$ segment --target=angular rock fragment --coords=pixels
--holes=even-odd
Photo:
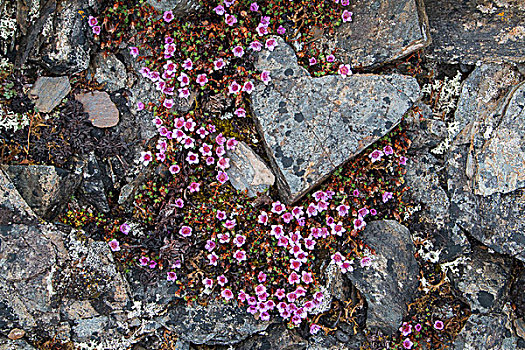
[[[514,336],[506,327],[509,322],[508,318],[504,315],[496,314],[490,314],[486,315],[472,315],[467,322],[454,341],[452,349],[457,350],[484,349],[485,350],[512,350],[519,349],[518,344],[518,338]]]
[[[107,91],[113,92],[126,87],[127,75],[126,69],[123,63],[112,53],[99,53],[94,60],[95,66],[95,71],[94,78],[99,84],[104,84]]]
[[[30,223],[35,222],[38,220],[31,207],[27,204],[11,181],[9,177],[0,166],[0,225],[9,225],[17,223]]]
[[[55,107],[59,105],[64,97],[68,95],[71,90],[71,85],[67,76],[63,76],[61,77],[39,77],[33,86],[29,93],[30,97],[35,98],[35,108],[42,113],[50,113]]]
[[[258,128],[263,137],[268,154],[277,178],[277,184],[281,195],[287,203],[293,203],[324,179],[340,165],[381,137],[398,124],[402,117],[419,97],[420,90],[415,78],[398,75],[354,75],[345,78],[341,76],[328,76],[312,79],[302,67],[298,66],[293,50],[280,39],[279,45],[273,52],[263,51],[259,56],[255,66],[261,70],[268,70],[272,80],[268,86],[258,83],[253,94],[252,107]]]
[[[199,1],[195,0],[148,0],[148,3],[160,12],[169,11],[171,10],[175,16],[182,16],[187,15],[192,12],[199,8]]]
[[[274,182],[275,178],[273,174],[260,157],[247,145],[243,142],[239,142],[235,150],[227,153],[230,160],[230,167],[227,171],[232,186],[236,189],[242,191],[247,191],[248,196],[254,197],[259,193],[266,191]]]
[[[118,124],[119,120],[119,112],[115,104],[111,100],[109,95],[104,92],[95,91],[76,95],[75,99],[82,103],[85,111],[89,115],[89,119],[95,127],[104,128],[112,127]]]
[[[336,47],[342,49],[342,58],[354,67],[365,67],[381,65],[408,55],[429,45],[431,41],[428,29],[428,22],[422,0],[358,0],[351,2],[349,9],[354,15],[351,22],[344,23],[338,31]]]
[[[525,36],[525,7],[522,0],[509,0],[501,1],[485,0],[481,1],[475,0],[458,1],[454,0],[424,0],[433,42],[429,49],[429,54],[432,58],[449,63],[475,64],[479,62],[508,62],[523,63],[525,59],[525,51],[523,47]]]
[[[406,306],[414,297],[418,284],[419,266],[414,256],[415,248],[408,229],[395,221],[387,220],[370,222],[362,234],[364,243],[376,251],[372,265],[368,267],[355,266],[354,270],[346,275],[364,296],[368,304],[367,317],[366,323],[368,328],[378,328],[386,334],[392,334],[396,332],[406,312]]]

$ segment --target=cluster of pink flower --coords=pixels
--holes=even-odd
[[[413,329],[416,333],[420,333],[423,327],[420,323],[417,323],[414,327],[410,324],[406,322],[405,321],[399,329],[403,338],[404,336],[405,338],[402,342],[402,344],[405,349],[412,349],[412,348],[414,344],[409,337],[413,332]],[[439,320],[437,320],[436,322],[435,320],[433,327],[437,330],[443,330],[444,326],[443,322]]]
[[[90,16],[88,18],[88,23],[92,30],[95,35],[100,35],[101,29],[102,28],[98,25],[98,21],[96,17]]]

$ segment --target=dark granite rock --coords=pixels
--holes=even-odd
[[[38,222],[38,219],[29,205],[27,204],[11,181],[9,177],[0,166],[0,225],[23,224],[21,223],[28,224]]]
[[[404,126],[410,139],[412,142],[409,151],[409,155],[417,157],[420,152],[427,151],[435,147],[447,137],[448,133],[446,123],[440,119],[435,119],[432,114],[433,113],[430,107],[422,102],[418,102],[409,112],[404,119]]]
[[[127,77],[126,69],[123,63],[112,53],[99,53],[94,60],[94,74],[93,78],[100,84],[104,84],[106,92],[107,91],[113,92],[126,87]]]
[[[175,16],[182,16],[187,15],[192,12],[193,12],[199,8],[199,1],[195,0],[148,0],[148,3],[152,6],[157,10],[161,12],[171,10]]]
[[[468,350],[472,349],[495,350],[514,350],[522,347],[518,345],[518,338],[512,335],[511,331],[505,328],[509,321],[506,316],[498,314],[490,314],[486,315],[472,315],[467,321],[465,325],[454,341],[453,346],[453,350]]]
[[[458,265],[457,270],[449,272],[449,276],[455,288],[461,292],[463,296],[467,299],[473,313],[479,313],[500,312],[510,283],[510,275],[512,264],[510,260],[498,254],[489,254],[486,250],[476,249],[469,255],[465,263]]]
[[[415,249],[408,229],[395,221],[387,220],[370,222],[362,235],[364,243],[376,251],[372,266],[363,268],[357,265],[353,271],[346,274],[364,296],[368,305],[366,324],[368,328],[378,328],[386,334],[392,334],[397,331],[407,310],[406,304],[411,302],[417,289],[418,283],[419,267],[414,255]]]
[[[306,348],[307,342],[298,335],[296,331],[287,329],[285,325],[278,325],[269,328],[261,335],[256,335],[236,346],[236,350],[267,350],[271,349],[290,350],[303,350]]]
[[[40,165],[32,165],[28,166],[22,165],[12,165],[3,167],[20,194],[34,211],[38,215],[47,220],[51,220],[61,213],[72,195],[80,183],[80,176],[63,169],[50,166]]]
[[[430,56],[438,60],[450,63],[474,64],[478,62],[502,62],[506,61],[518,63],[525,61],[525,52],[523,48],[523,41],[525,37],[525,28],[523,24],[525,20],[525,8],[521,0],[507,0],[503,1],[485,0],[466,0],[462,1],[452,0],[424,0],[430,28],[430,32],[433,42],[429,49]]]
[[[83,200],[92,205],[100,211],[107,213],[110,211],[109,206],[105,192],[105,189],[101,171],[98,161],[93,152],[92,151],[84,160],[82,164],[82,170],[83,176],[80,188]]]
[[[37,349],[26,342],[26,341],[22,339],[15,340],[7,339],[9,338],[4,338],[0,336],[0,350],[35,350]]]
[[[93,126],[101,128],[108,128],[117,125],[119,121],[119,111],[106,92],[95,91],[76,95],[75,94],[75,99],[82,103],[85,112],[89,114],[89,119],[93,125]]]
[[[50,32],[49,44],[45,45],[42,50],[42,63],[51,74],[72,74],[84,71],[88,68],[90,60],[90,54],[91,50],[87,36],[89,26],[80,11],[85,11],[88,7],[88,0],[72,0],[70,1],[62,1],[57,4],[56,14],[52,24],[53,28]]]
[[[230,182],[235,189],[242,191],[247,191],[248,196],[254,197],[259,193],[265,192],[275,181],[275,177],[271,171],[260,157],[247,145],[243,142],[239,142],[234,151],[228,151],[227,155],[230,159],[230,167],[227,171]]]
[[[451,200],[451,218],[461,227],[483,243],[498,252],[512,255],[525,261],[525,220],[522,213],[525,208],[524,176],[525,172],[525,151],[523,147],[525,140],[524,132],[525,128],[525,82],[511,86],[506,94],[497,87],[504,86],[497,78],[493,84],[494,68],[484,68],[489,73],[483,86],[494,84],[492,88],[481,88],[479,84],[469,85],[465,85],[466,101],[461,103],[466,105],[458,109],[455,116],[460,125],[466,125],[456,137],[447,157],[448,177],[448,190]],[[508,76],[504,81],[515,82],[512,73],[499,72]],[[508,68],[500,67],[504,72]]]
[[[272,52],[264,51],[259,55],[256,66],[259,70],[269,70],[272,81],[268,86],[258,83],[253,94],[252,106],[258,128],[263,137],[277,180],[277,184],[282,197],[288,203],[294,202],[325,178],[340,165],[378,139],[398,124],[402,117],[419,97],[419,86],[414,78],[398,75],[355,75],[344,78],[340,76],[327,76],[319,78],[311,78],[303,68],[298,66],[293,50],[279,39],[279,46]]]
[[[63,76],[61,77],[39,77],[33,86],[29,93],[30,97],[35,99],[35,108],[42,113],[50,113],[54,108],[60,104],[65,96],[68,95],[71,90],[71,85],[67,76]]]
[[[219,345],[230,345],[238,343],[246,339],[252,335],[266,330],[270,322],[257,321],[254,317],[243,310],[230,304],[226,304],[218,302],[211,302],[207,307],[177,305],[169,309],[167,315],[169,319],[166,322],[173,330],[177,334],[184,340],[194,344]]]
[[[359,0],[351,2],[350,11],[354,13],[351,22],[344,23],[338,31],[336,47],[342,49],[343,60],[349,63],[354,67],[362,67],[377,66],[408,55],[429,45],[431,41],[428,29],[428,22],[422,1],[418,0]]]

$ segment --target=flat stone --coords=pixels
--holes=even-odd
[[[175,16],[180,16],[187,15],[192,12],[193,12],[199,8],[199,2],[196,0],[148,0],[148,3],[152,6],[158,11],[162,12],[170,10],[174,13]]]
[[[268,86],[258,83],[253,93],[252,106],[257,126],[262,137],[277,178],[277,184],[282,198],[288,203],[293,203],[324,179],[340,165],[363,150],[397,125],[402,117],[419,97],[420,89],[415,79],[397,74],[389,75],[354,75],[346,78],[339,76],[327,76],[319,78],[311,78],[303,68],[298,66],[296,57],[291,48],[279,39],[279,46],[272,52],[265,50],[260,54],[255,67],[260,70],[269,70],[272,81]]]
[[[119,120],[119,112],[115,104],[111,100],[109,95],[105,92],[93,91],[95,92],[90,92],[76,95],[75,99],[82,103],[84,107],[84,111],[89,114],[89,119],[95,127],[104,128],[112,127],[118,124]]]
[[[255,197],[259,193],[265,192],[275,181],[275,177],[271,171],[264,162],[248,145],[243,142],[239,142],[239,143],[233,152],[229,151],[227,155],[230,159],[230,166],[227,170],[230,182],[235,189],[246,192],[250,197]]]
[[[457,270],[449,271],[449,276],[455,288],[460,291],[467,300],[473,313],[479,313],[500,312],[503,305],[503,300],[510,283],[510,275],[512,264],[509,258],[494,254],[489,254],[486,250],[478,249],[469,254],[466,262],[458,265]]]
[[[126,67],[124,65],[113,53],[101,53],[96,56],[94,61],[95,67],[95,73],[93,78],[100,84],[104,84],[107,91],[113,92],[126,87],[127,77]]]
[[[358,263],[354,267],[354,271],[347,273],[348,277],[364,296],[368,305],[366,324],[368,328],[378,328],[386,334],[393,334],[397,331],[407,310],[406,305],[411,302],[415,295],[418,286],[419,266],[414,256],[415,248],[409,230],[395,221],[389,220],[373,221],[367,225],[362,235],[364,244],[375,250],[372,266],[363,268]]]
[[[63,76],[61,77],[39,77],[33,86],[29,93],[30,97],[35,98],[35,108],[42,113],[50,113],[54,108],[60,104],[64,97],[68,95],[71,90],[71,85],[67,76]]]
[[[448,189],[451,201],[451,219],[481,242],[499,253],[509,254],[525,261],[525,219],[522,214],[525,209],[525,152],[524,123],[525,109],[525,83],[515,83],[516,77],[504,66],[493,65],[479,68],[488,74],[483,77],[477,77],[473,84],[465,84],[463,88],[465,96],[460,97],[460,106],[455,115],[460,126],[464,126],[456,136],[447,157]],[[514,84],[503,88],[505,80]]]
[[[349,9],[354,15],[351,22],[346,22],[340,27],[337,37],[337,48],[342,49],[343,59],[354,67],[366,67],[375,66],[390,62],[408,55],[429,45],[431,41],[428,31],[428,22],[422,0],[357,0],[352,2]]]
[[[61,213],[78,186],[80,182],[80,176],[63,169],[51,166],[39,165],[12,165],[3,167],[21,195],[37,215],[47,220],[51,220]]]
[[[451,0],[424,0],[430,26],[430,31],[433,41],[428,53],[434,59],[449,63],[475,64],[479,62],[508,62],[523,63],[525,59],[525,52],[522,47],[525,37],[525,7],[522,0],[506,0],[502,1],[490,0],[467,0],[463,1]]]
[[[515,350],[523,347],[518,347],[518,338],[511,333],[505,326],[510,322],[505,315],[497,314],[490,314],[488,315],[472,315],[467,321],[465,325],[454,341],[452,348],[455,350],[468,350],[472,349],[495,350]]]

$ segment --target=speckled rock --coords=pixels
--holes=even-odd
[[[115,91],[126,87],[127,77],[126,69],[123,63],[112,53],[99,53],[94,60],[95,69],[94,70],[94,79],[100,84],[104,85],[106,91],[114,92]]]
[[[263,334],[254,336],[236,346],[236,350],[264,350],[269,349],[292,350],[305,350],[307,343],[303,338],[298,335],[296,331],[287,329],[285,325],[277,325],[266,330]]]
[[[49,44],[44,46],[42,50],[42,63],[50,73],[57,74],[74,74],[85,70],[89,67],[91,49],[86,35],[89,34],[87,21],[83,17],[79,11],[85,11],[88,6],[88,0],[71,0],[57,3],[56,16],[52,23],[53,28],[50,32]]]
[[[252,335],[266,330],[270,323],[256,320],[253,316],[247,313],[243,310],[230,304],[225,304],[218,302],[211,302],[207,307],[197,306],[190,306],[176,305],[168,311],[169,320],[165,323],[173,329],[173,331],[183,339],[194,344],[219,345],[229,345],[238,343]]]
[[[47,220],[51,220],[61,213],[68,201],[71,195],[74,193],[80,182],[80,176],[63,169],[51,166],[39,165],[32,165],[28,166],[20,165],[11,165],[9,166],[4,166],[4,169],[19,192],[36,214]]]
[[[261,70],[269,70],[272,81],[268,86],[258,83],[253,93],[252,107],[258,128],[263,137],[277,180],[277,184],[282,198],[288,203],[293,203],[330,174],[337,167],[378,139],[398,124],[402,117],[419,97],[420,90],[415,78],[398,75],[356,75],[345,78],[338,76],[327,76],[319,78],[311,78],[303,68],[298,66],[293,50],[279,39],[279,46],[272,52],[265,50],[259,56],[255,66]]]
[[[485,250],[477,249],[468,256],[467,262],[459,265],[457,270],[449,272],[449,276],[455,288],[461,292],[463,296],[467,299],[473,313],[479,313],[500,312],[503,305],[503,298],[508,290],[510,283],[510,275],[512,264],[510,260],[498,254],[490,254]]]
[[[230,182],[235,189],[242,191],[246,191],[247,195],[251,197],[255,197],[259,193],[265,192],[275,181],[275,177],[271,171],[264,162],[248,145],[240,141],[234,151],[228,151],[227,154],[230,159],[230,166],[227,170]]]
[[[368,267],[355,266],[353,271],[346,274],[366,299],[368,306],[366,324],[368,328],[378,328],[385,334],[394,334],[401,324],[406,311],[406,304],[411,302],[417,290],[418,283],[419,267],[414,255],[415,249],[410,233],[407,228],[392,220],[373,221],[367,225],[362,235],[364,243],[376,251],[372,265]]]
[[[119,111],[106,92],[95,91],[76,95],[75,94],[75,99],[82,103],[85,111],[89,115],[89,119],[93,125],[93,126],[101,128],[108,128],[117,125],[119,121]]]
[[[60,77],[39,77],[33,86],[28,95],[35,100],[35,108],[42,113],[50,113],[54,108],[60,104],[65,96],[68,95],[71,90],[71,85],[67,76]]]
[[[429,45],[431,41],[428,29],[428,22],[422,1],[418,0],[358,0],[351,2],[349,9],[354,15],[351,22],[344,23],[340,28],[337,37],[337,47],[343,50],[341,54],[344,60],[354,67],[368,67],[383,64],[410,54]]]
[[[199,1],[195,0],[148,0],[148,3],[152,6],[157,10],[161,12],[171,10],[175,16],[183,16],[193,12],[199,8]]]
[[[449,0],[424,0],[430,26],[430,31],[433,42],[429,49],[430,56],[438,60],[450,63],[474,64],[481,61],[486,62],[498,62],[507,61],[519,63],[525,61],[525,52],[522,47],[525,36],[525,7],[521,0],[467,0],[463,1]]]
[[[107,198],[105,192],[104,184],[102,179],[102,175],[98,160],[95,156],[94,152],[92,152],[83,159],[82,168],[82,181],[80,187],[81,197],[84,201],[93,206],[98,210],[107,214],[110,210]]]
[[[29,205],[27,204],[11,181],[9,177],[0,166],[0,225],[25,224],[34,223],[38,221],[37,217]]]
[[[525,208],[524,176],[525,170],[524,132],[525,128],[525,83],[509,86],[508,92],[500,91],[497,83],[493,89],[482,88],[475,84],[466,89],[465,104],[472,103],[473,107],[463,107],[456,112],[456,118],[464,127],[456,137],[447,157],[448,189],[451,200],[451,218],[461,227],[483,243],[498,252],[512,255],[525,261],[525,220],[522,213]],[[486,78],[489,82],[494,75],[491,69],[485,70],[490,73]],[[462,123],[468,110],[470,117],[469,123]],[[478,94],[472,88],[477,88],[482,94]],[[491,108],[479,107],[484,103]],[[503,81],[516,81],[513,77]]]
[[[523,347],[518,345],[519,339],[512,335],[511,331],[505,328],[509,321],[506,316],[498,314],[489,314],[487,315],[472,315],[467,321],[465,325],[454,341],[452,348],[455,350],[469,350],[473,349],[494,350],[510,350],[523,349]]]
[[[25,340],[20,339],[16,340],[12,340],[7,338],[0,337],[0,350],[36,350],[36,348],[27,343]]]

